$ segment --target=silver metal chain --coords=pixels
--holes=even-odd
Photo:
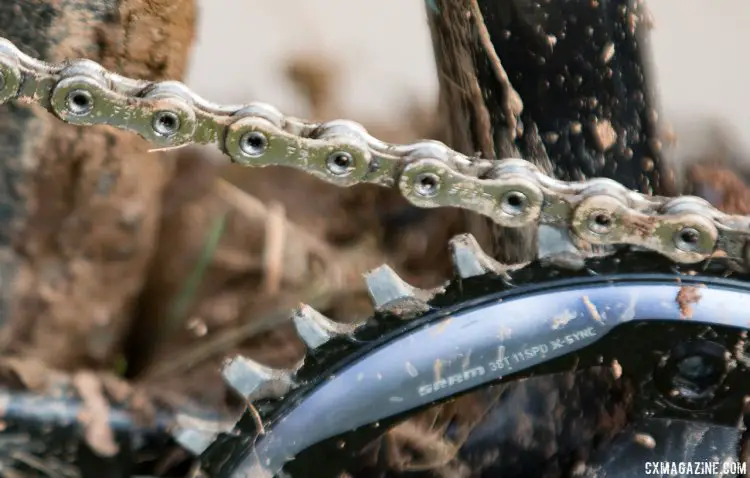
[[[680,263],[694,263],[712,257],[727,257],[749,264],[750,217],[726,215],[702,199],[688,196],[669,198],[644,196],[608,179],[599,178],[581,182],[566,182],[550,178],[529,162],[522,159],[487,160],[465,156],[434,140],[401,145],[387,143],[370,136],[362,125],[345,119],[318,124],[287,116],[268,104],[254,103],[242,106],[220,106],[202,99],[178,81],[150,82],[120,76],[89,60],[74,60],[52,65],[26,55],[6,39],[0,38],[0,104],[13,100],[40,105],[65,122],[76,125],[107,125],[135,132],[158,147],[169,148],[195,143],[216,145],[235,162],[250,167],[283,166],[298,168],[340,187],[366,183],[395,188],[411,203],[421,208],[458,207],[487,216],[500,225],[513,228],[535,224],[557,231],[555,237],[571,246],[580,257],[589,257],[598,246],[627,244],[659,252]]]

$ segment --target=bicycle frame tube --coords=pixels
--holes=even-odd
[[[594,177],[611,178],[632,189],[663,195],[674,194],[673,176],[664,165],[658,134],[656,103],[648,73],[648,16],[643,3],[632,0],[595,1],[583,0],[537,2],[529,0],[435,0],[427,5],[440,81],[441,108],[449,122],[448,142],[467,153],[479,151],[486,157],[521,156],[549,167],[559,179],[572,180]]]

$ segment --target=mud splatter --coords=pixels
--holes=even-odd
[[[604,321],[598,310],[594,304],[593,304],[588,296],[583,296],[582,299],[593,320],[601,324],[604,324]]]
[[[680,312],[680,318],[688,320],[692,319],[694,311],[693,305],[698,303],[702,297],[697,286],[682,286],[679,291],[675,299],[675,301],[678,305]]]
[[[656,446],[656,441],[651,435],[643,433],[636,433],[633,438],[635,442],[644,447],[650,449],[654,449]]]
[[[611,122],[607,120],[602,120],[593,124],[592,133],[598,149],[602,152],[609,150],[617,141],[617,134],[612,126]]]
[[[622,367],[616,359],[612,361],[611,367],[613,376],[617,381],[622,375]]]
[[[435,381],[436,382],[440,381],[442,378],[442,373],[443,365],[442,361],[438,359],[434,363],[433,367],[434,371]]]
[[[577,313],[566,309],[566,310],[552,318],[552,329],[556,330],[568,324],[569,322],[577,317]]]
[[[647,238],[653,235],[657,225],[658,225],[658,218],[654,216],[650,216],[631,214],[633,215],[623,215],[622,218],[624,227],[632,229],[643,238]]]
[[[434,330],[430,332],[430,335],[435,336],[441,335],[448,327],[453,321],[453,317],[448,317],[442,321],[438,326],[434,328]]]

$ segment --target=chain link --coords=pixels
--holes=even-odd
[[[534,224],[554,227],[558,239],[572,244],[579,257],[590,257],[598,246],[628,244],[659,252],[679,263],[694,263],[712,257],[727,257],[748,264],[747,244],[750,237],[750,217],[726,215],[698,197],[669,198],[645,196],[608,179],[599,178],[581,182],[565,182],[548,177],[528,161],[521,159],[486,160],[465,156],[436,141],[422,141],[407,145],[390,144],[372,137],[361,124],[344,120],[316,124],[284,115],[271,105],[258,103],[241,106],[221,106],[202,99],[181,82],[169,81],[154,83],[120,76],[89,60],[74,60],[52,65],[27,56],[6,39],[0,38],[0,104],[13,100],[40,105],[67,123],[81,126],[106,125],[134,132],[161,148],[176,147],[193,143],[215,144],[236,163],[250,167],[283,166],[298,168],[341,187],[367,183],[398,189],[409,202],[421,208],[458,207],[487,216],[499,225],[515,228]]]

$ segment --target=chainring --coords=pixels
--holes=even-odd
[[[408,286],[385,266],[368,275],[368,283],[377,313],[365,323],[350,326],[335,323],[305,306],[293,317],[298,331],[309,348],[305,359],[295,370],[273,370],[239,356],[227,362],[223,374],[228,383],[249,401],[245,414],[230,433],[183,431],[175,436],[184,446],[202,454],[202,463],[211,476],[236,478],[277,476],[334,477],[350,470],[363,448],[395,425],[429,407],[491,385],[546,374],[575,371],[594,366],[616,364],[635,384],[633,411],[639,416],[691,420],[737,429],[742,421],[745,394],[750,396],[750,383],[741,379],[749,363],[745,356],[750,290],[745,272],[738,272],[728,261],[716,260],[680,267],[659,254],[627,248],[607,257],[588,260],[582,269],[573,270],[539,260],[515,271],[489,272],[480,251],[453,248],[457,277],[436,295]],[[452,244],[467,244],[465,238]]]

